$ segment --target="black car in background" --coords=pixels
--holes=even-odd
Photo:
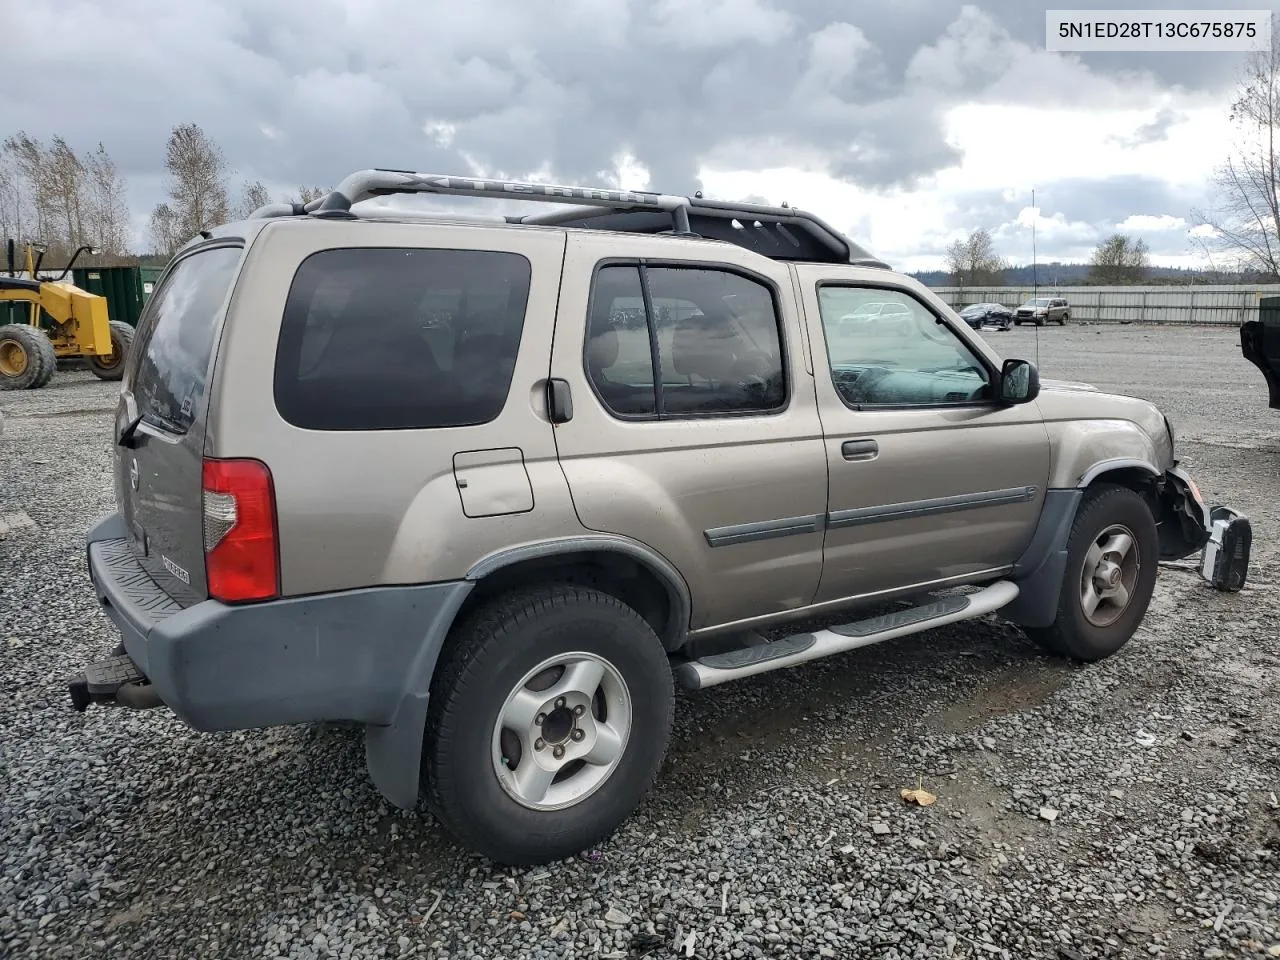
[[[1011,309],[998,303],[978,303],[966,307],[959,311],[959,316],[972,328],[976,330],[980,329],[984,326],[994,326],[1001,330],[1009,330],[1015,316]]]

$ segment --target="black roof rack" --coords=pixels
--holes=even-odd
[[[332,219],[358,219],[351,206],[376,197],[420,193],[567,204],[579,208],[521,216],[506,216],[505,222],[705,238],[732,243],[776,260],[855,264],[880,267],[888,266],[817,216],[792,207],[729,202],[649,192],[488,179],[371,168],[351,174],[330,193],[306,204],[269,204],[253,212],[252,218],[303,216]]]

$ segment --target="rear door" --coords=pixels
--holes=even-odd
[[[636,540],[656,550],[682,573],[690,588],[694,629],[790,610],[810,603],[820,577],[827,476],[810,364],[787,267],[737,248],[664,238],[570,233],[552,355],[552,376],[568,381],[573,396],[573,418],[556,427],[557,449],[578,516],[586,528]]]
[[[176,601],[186,606],[206,598],[201,497],[207,388],[226,305],[245,249],[240,241],[214,241],[183,254],[169,267],[146,307],[117,408],[115,468],[117,502],[130,531],[132,545],[143,566]],[[132,428],[132,437],[122,444],[121,433]]]

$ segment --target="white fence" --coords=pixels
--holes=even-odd
[[[1239,325],[1247,319],[1256,319],[1259,299],[1264,296],[1280,296],[1280,284],[1273,285],[1133,286],[1073,286],[1056,288],[1043,284],[1034,291],[1035,296],[1066,298],[1072,321],[1110,323],[1187,324]],[[1030,285],[998,287],[937,287],[932,290],[955,310],[981,302],[995,302],[1014,308],[1033,297],[1033,289]]]

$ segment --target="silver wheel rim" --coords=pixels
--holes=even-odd
[[[1120,524],[1113,524],[1102,531],[1095,539],[1085,556],[1080,583],[1080,599],[1082,611],[1089,622],[1098,627],[1107,627],[1114,623],[1128,607],[1135,593],[1141,562],[1139,547],[1132,530]]]
[[[550,657],[528,672],[508,695],[495,721],[491,747],[494,772],[506,793],[524,807],[536,810],[561,810],[579,803],[599,789],[615,771],[626,749],[632,725],[632,706],[629,690],[619,671],[609,661],[588,652],[572,652]]]

